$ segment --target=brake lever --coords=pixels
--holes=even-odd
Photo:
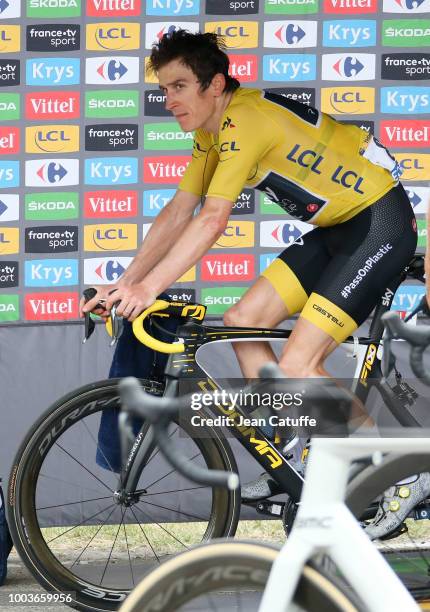
[[[91,316],[91,312],[86,312],[84,316],[84,332],[83,345],[90,338],[93,333],[95,329],[95,323]],[[91,287],[83,290],[83,296],[86,302],[94,298],[97,293],[96,289]]]
[[[123,316],[117,315],[116,310],[117,304],[114,304],[110,312],[111,340],[110,345],[111,347],[115,345],[122,334],[124,329],[124,320]]]

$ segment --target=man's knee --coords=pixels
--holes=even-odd
[[[260,327],[259,322],[256,317],[252,310],[247,308],[245,305],[238,302],[224,313],[224,325],[231,327],[244,327],[251,326]]]

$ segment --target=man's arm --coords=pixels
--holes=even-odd
[[[166,254],[191,221],[194,211],[200,200],[198,196],[188,192],[178,190],[173,198],[161,211],[157,216],[134,259],[117,283],[105,286],[96,287],[97,291],[96,296],[85,304],[81,300],[81,317],[83,312],[92,311],[100,300],[107,300],[110,292],[115,289],[132,285],[141,281],[150,271]]]
[[[108,310],[114,302],[121,301],[117,308],[118,314],[122,314],[132,321],[146,308],[153,303],[157,295],[166,289],[202,257],[213,245],[226,228],[233,203],[222,198],[208,197],[201,211],[186,226],[181,235],[175,232],[174,243],[170,249],[165,255],[146,275],[141,281],[130,286],[119,287],[115,294],[109,297],[106,303]]]
[[[427,217],[427,241],[425,257],[425,265],[426,287],[426,294],[428,306],[430,307],[430,200],[428,204]]]

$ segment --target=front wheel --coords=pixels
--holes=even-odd
[[[208,539],[234,535],[240,508],[240,493],[217,488],[199,486],[177,473],[155,448],[142,469],[133,499],[123,500],[114,493],[120,488],[118,473],[100,466],[100,457],[109,464],[108,450],[117,443],[114,426],[103,430],[103,451],[99,439],[101,415],[112,417],[106,421],[113,425],[119,406],[117,380],[108,380],[82,387],[62,398],[43,414],[27,435],[15,458],[9,484],[8,505],[8,520],[16,548],[28,568],[39,582],[49,591],[74,592],[76,596],[74,607],[83,610],[116,610],[129,593],[147,573],[172,556]],[[194,439],[190,425],[182,421],[169,426],[168,435],[173,447],[195,464],[208,469],[238,471],[229,445],[219,432],[211,429],[206,438]],[[141,381],[143,388],[150,393],[161,395],[163,391],[159,384],[149,381]],[[139,435],[144,435],[149,430],[144,423]]]
[[[147,576],[130,595],[121,607],[120,612],[198,612],[234,610],[238,612],[257,612],[271,568],[279,550],[269,545],[237,541],[219,541],[207,545],[201,546],[177,556]],[[333,578],[310,566],[305,567],[294,597],[294,604],[288,608],[297,612],[363,612],[363,608],[351,599],[350,595]]]

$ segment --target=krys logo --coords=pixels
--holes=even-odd
[[[27,6],[27,17],[34,18],[51,18],[74,17],[79,17],[81,14],[81,0],[26,0]]]
[[[32,287],[44,287],[67,286],[77,285],[79,281],[78,264],[78,260],[72,259],[50,259],[46,260],[33,260],[25,262],[25,286]]]
[[[430,12],[430,0],[383,0],[383,11],[390,13],[407,13],[411,14],[426,13]]]
[[[86,59],[86,83],[98,85],[111,85],[120,84],[118,85],[130,84],[139,82],[139,57],[119,56],[121,57],[99,57]]]
[[[0,255],[15,254],[19,252],[19,228],[1,227],[0,225]]]
[[[246,14],[255,14],[259,12],[259,0],[206,0],[206,14],[211,15],[223,15]]]
[[[2,121],[14,120],[18,120],[20,117],[20,94],[13,94],[9,93],[5,94],[0,92],[0,114]]]
[[[302,236],[313,229],[313,225],[299,221],[283,221],[276,220],[272,221],[264,221],[260,223],[260,247],[283,247],[288,246],[294,243],[301,246],[303,245]]]
[[[207,22],[205,25],[205,32],[213,32],[221,36],[223,36],[228,49],[239,49],[254,48],[258,46],[258,22],[245,21],[243,22]]]
[[[276,48],[298,48],[315,47],[317,43],[317,21],[293,21],[289,22],[283,21],[264,22],[264,46]]]
[[[139,92],[136,90],[107,90],[103,91],[87,91],[85,94],[85,116],[89,118],[116,118],[135,117],[139,115]]]
[[[356,54],[352,55],[347,53],[342,54],[324,54],[322,57],[322,79],[334,81],[354,81],[371,80],[375,79],[375,54]]]
[[[94,17],[123,17],[139,16],[141,12],[141,0],[87,0],[87,15]]]
[[[0,188],[8,188],[15,187],[19,186],[20,180],[19,161],[0,161]]]
[[[316,56],[308,54],[287,54],[282,55],[263,55],[263,79],[271,81],[304,81],[315,80],[316,76]]]
[[[26,84],[33,86],[75,85],[80,83],[80,60],[69,58],[53,58],[48,60],[37,58],[26,61]]]
[[[430,102],[430,87],[383,87],[381,90],[381,112],[385,113],[404,114],[423,114],[429,112]]]
[[[183,132],[177,123],[162,123],[144,123],[144,148],[152,150],[191,150],[193,143],[193,136],[192,132]]]
[[[238,79],[241,83],[248,82],[254,82],[257,80],[258,70],[258,60],[256,55],[236,55],[230,54],[229,57],[230,62],[229,73],[233,77]]]
[[[26,128],[26,153],[39,153],[43,154],[66,153],[75,152],[79,150],[79,126],[75,125],[41,125]]]
[[[122,251],[135,250],[137,247],[137,224],[107,224],[105,225],[88,225],[84,227],[84,251]]]
[[[15,321],[19,320],[20,316],[19,307],[19,295],[0,295],[0,322],[6,322]]]
[[[410,181],[424,181],[428,182],[428,178],[430,174],[430,154],[422,153],[402,153],[396,152],[395,156],[403,171],[402,179]]]
[[[374,113],[375,101],[375,89],[367,87],[340,87],[331,88],[321,88],[321,111],[331,114],[363,114]]]
[[[200,12],[200,0],[147,0],[146,5],[146,14],[152,16],[177,16],[198,15]]]
[[[17,18],[21,16],[21,6],[19,1],[9,0],[0,0],[0,19]]]
[[[131,262],[133,258],[131,257],[105,257],[101,258],[84,259],[84,284],[108,284],[117,281]]]
[[[78,308],[80,296],[77,292],[65,292],[57,293],[37,293],[27,294],[24,299],[25,317],[26,320],[48,321],[57,320],[66,320],[78,318]]]
[[[0,288],[5,289],[3,288],[17,287],[19,284],[19,263],[16,261],[0,261]]]
[[[138,147],[138,124],[97,124],[95,125],[89,125],[85,126],[85,150],[90,151],[117,151],[136,150]]]
[[[25,229],[25,253],[45,253],[68,252],[74,252],[78,250],[78,226],[39,226],[37,227],[30,227]]]
[[[286,14],[291,15],[300,14],[310,14],[317,13],[319,9],[319,0],[265,0],[265,13],[270,14]]]
[[[137,215],[138,211],[138,199],[136,191],[126,190],[121,191],[100,191],[86,192],[84,203],[84,215],[88,218],[116,218],[133,217]]]
[[[207,310],[208,314],[223,314],[232,306],[238,302],[246,291],[248,287],[235,287],[221,288],[213,287],[211,288],[202,288],[201,293],[201,300],[203,305],[207,306]]]
[[[0,53],[5,53],[20,52],[20,25],[0,25]],[[0,17],[1,20],[1,14]]]
[[[195,33],[199,31],[199,22],[156,22],[154,23],[147,23],[145,27],[145,49],[151,49],[154,44],[158,43],[165,34],[171,35],[171,34],[179,29],[183,29],[188,31],[191,33]]]
[[[20,60],[9,60],[0,59],[0,87],[4,86],[8,87],[12,86],[16,86],[20,84]]]
[[[184,174],[187,167],[191,159],[190,156],[162,156],[158,157],[144,157],[143,164],[144,183],[178,183]]]
[[[427,148],[430,137],[430,121],[406,120],[395,120],[391,121],[380,121],[380,139],[383,144],[387,146],[402,147]]]
[[[38,120],[42,119],[57,120],[79,118],[80,114],[80,103],[79,92],[55,92],[45,93],[39,92],[26,94],[25,105],[26,118],[32,120]]]
[[[25,218],[28,220],[51,220],[74,219],[79,218],[79,197],[77,192],[53,192],[51,193],[34,193],[25,195]]]
[[[204,281],[223,282],[246,281],[255,279],[255,263],[253,255],[236,254],[220,255],[207,255],[202,258],[201,263],[201,279]]]
[[[324,0],[324,13],[345,14],[375,13],[377,10],[377,0]]]
[[[85,160],[85,183],[91,185],[116,185],[137,183],[138,179],[138,162],[137,158],[127,157],[103,158],[90,158]]]
[[[19,152],[20,148],[20,129],[16,127],[0,127],[0,155],[15,154]]]
[[[323,46],[328,47],[347,47],[356,48],[376,45],[376,21],[372,20],[355,20],[351,21],[341,20],[336,20],[332,21],[323,21]]]
[[[430,20],[419,19],[413,20],[384,20],[382,26],[382,43],[385,46],[400,47],[419,47],[423,48],[430,46]]]
[[[44,160],[30,160],[25,162],[25,182],[26,186],[42,187],[58,187],[75,185],[79,184],[79,159],[46,159]]]
[[[44,25],[35,25],[27,26],[26,31],[26,45],[27,51],[44,52],[52,52],[75,51],[80,49],[80,25],[56,24],[52,26]]]
[[[230,220],[222,235],[218,239],[212,248],[246,248],[254,246],[254,237],[255,223],[251,221],[239,221],[235,222]]]
[[[140,49],[140,23],[96,23],[86,25],[86,50],[95,51],[103,50],[108,51],[118,51]]]
[[[19,219],[19,194],[0,194],[0,223],[6,222],[15,221]]]
[[[401,53],[399,54],[383,54],[381,61],[382,62],[381,73],[382,79],[397,80],[421,80],[430,78],[430,53]]]
[[[175,194],[175,189],[165,189],[163,190],[157,189],[153,190],[147,190],[143,192],[143,216],[157,216],[160,211],[165,207]]]
[[[418,187],[404,186],[412,206],[415,214],[427,214],[427,205],[430,200],[430,189],[426,187]]]

